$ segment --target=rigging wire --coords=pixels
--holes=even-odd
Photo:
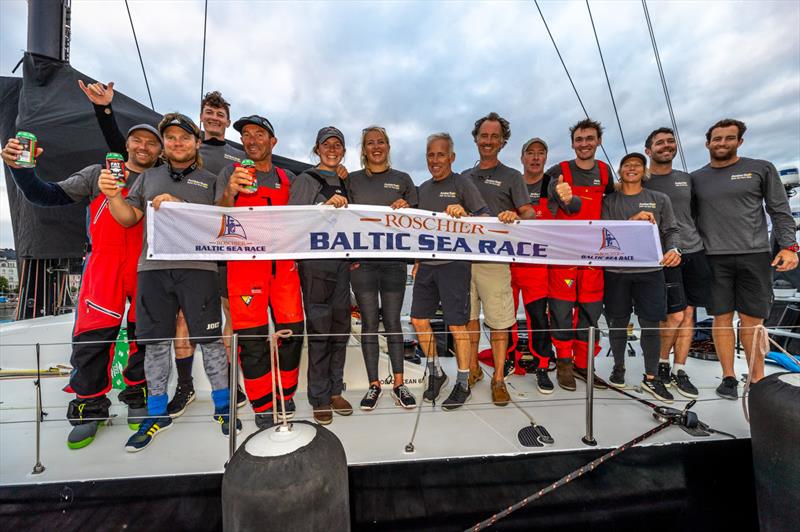
[[[586,5],[593,31],[602,65],[616,119],[626,155],[628,150],[622,127],[620,118],[613,93],[600,44],[592,14],[589,3],[589,0],[585,0]]]
[[[145,68],[142,57],[134,25],[128,3],[128,0],[125,0],[125,4],[129,19],[132,31],[144,78],[150,102],[151,108],[154,112],[155,110],[154,105],[148,81]]]
[[[205,0],[204,14],[203,37],[202,59],[201,72],[201,82],[200,101],[202,101],[204,94],[204,73],[205,69],[206,49],[206,40],[208,1],[209,0]]]
[[[586,118],[590,118],[585,106],[580,96],[571,76],[562,56],[551,32],[541,9],[539,5],[538,0],[534,0],[534,2],[547,32],[571,85]],[[610,170],[616,179],[616,173],[604,146],[601,143],[600,147],[604,155]]]
[[[660,58],[659,52],[650,17],[647,5],[646,0],[642,0],[642,5],[650,36],[661,82],[666,101],[668,111],[675,136],[684,172],[688,172],[685,158],[671,101],[664,72]]]

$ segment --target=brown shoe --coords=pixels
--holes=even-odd
[[[314,407],[313,411],[313,415],[314,419],[318,424],[323,425],[327,425],[331,423],[333,418],[333,414],[329,406],[323,406],[319,407]]]
[[[331,407],[335,413],[344,416],[348,416],[352,414],[353,410],[352,406],[344,397],[340,395],[331,396]]]
[[[511,399],[507,389],[504,381],[497,381],[493,379],[491,385],[492,399],[493,403],[497,406],[505,406],[509,403]]]
[[[468,379],[469,388],[473,388],[476,383],[484,378],[484,373],[482,369],[479,365],[477,370],[473,372],[470,368],[470,373]]]
[[[556,359],[557,381],[561,388],[568,391],[576,391],[576,383],[573,371],[573,364],[572,360],[566,358],[562,359]]]
[[[587,377],[587,369],[575,367],[574,370],[574,376],[586,383]],[[593,380],[593,385],[595,389],[607,389],[608,387],[606,383],[595,374]]]

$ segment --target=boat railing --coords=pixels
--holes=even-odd
[[[8,373],[0,372],[0,380],[26,378],[33,379],[35,390],[35,431],[34,438],[35,462],[31,475],[37,475],[45,470],[41,453],[42,426],[43,422],[68,421],[67,417],[61,418],[50,417],[45,411],[42,400],[41,379],[51,377],[63,377],[68,375],[69,366],[45,369],[41,368],[41,348],[47,346],[72,346],[78,344],[116,344],[119,340],[103,341],[18,343],[0,343],[0,350],[12,347],[30,348],[36,365],[35,371],[21,370],[16,373],[5,368]],[[243,416],[238,412],[236,395],[239,376],[238,345],[241,338],[262,338],[270,344],[271,367],[279,367],[278,339],[290,336],[292,331],[271,331],[269,335],[242,335],[236,334],[213,337],[228,340],[231,347],[231,369],[229,376],[231,427],[235,427],[238,419],[250,419],[254,416]],[[588,446],[598,445],[594,435],[594,386],[587,385],[595,374],[595,357],[590,356],[587,360],[587,382],[585,397],[565,398],[546,398],[534,399],[522,396],[511,401],[530,417],[523,408],[555,403],[570,403],[583,402],[585,410],[585,429],[581,441]],[[607,336],[611,330],[627,330],[629,342],[633,333],[648,329],[630,326],[625,328],[594,327],[567,329],[575,332],[585,331],[588,338],[588,345],[593,345],[602,336]],[[769,328],[757,326],[770,335],[800,340],[800,326],[784,326]],[[409,453],[414,451],[414,441],[419,423],[419,417],[428,409],[421,404],[412,411],[405,411],[406,415],[417,415],[410,442],[405,445],[404,452]],[[279,409],[285,411],[285,401],[281,379],[275,377],[276,372],[271,372],[273,377],[273,390],[278,391]],[[284,416],[279,416],[278,408],[273,407],[272,414],[276,422],[276,430],[290,430],[291,424]],[[230,430],[228,458],[232,457],[238,446],[236,431]],[[551,333],[566,329],[531,329],[519,328],[518,332],[533,334],[547,332]],[[360,337],[368,335],[385,336],[404,333],[388,333],[381,331],[377,333],[346,333],[341,336]],[[181,419],[207,421],[208,415],[185,413]],[[493,406],[492,402],[473,402],[464,408],[477,409]],[[636,400],[629,396],[603,397],[604,401],[619,401],[628,402]],[[379,415],[391,411],[396,416],[396,408],[378,407],[369,414]],[[737,353],[742,349],[738,338],[744,326],[736,325],[733,332],[737,335],[736,346]],[[0,426],[15,423],[31,423],[29,419],[8,421],[0,420]],[[788,353],[771,338],[766,338],[800,364],[797,356]],[[451,331],[431,331],[432,336],[453,335]],[[694,326],[683,329],[713,331],[712,327]],[[181,340],[201,340],[208,341],[210,337],[182,337]],[[148,342],[177,340],[178,338],[169,337],[148,340]],[[331,337],[331,334],[306,334],[303,339],[318,336]],[[696,401],[720,401],[720,398],[696,399]],[[298,420],[313,419],[299,415],[292,419]],[[484,331],[468,332],[463,334],[484,334]],[[676,397],[675,402],[691,402]],[[85,417],[86,422],[96,419]],[[13,409],[4,408],[0,407],[0,411]],[[108,421],[103,418],[96,421]],[[610,349],[607,356],[611,356]]]

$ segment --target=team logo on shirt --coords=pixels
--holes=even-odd
[[[386,182],[384,184],[384,188],[386,189],[390,189],[398,191],[400,190],[400,185],[396,183],[392,183]]]
[[[574,279],[564,279],[564,281],[567,287],[570,288],[572,287],[575,281]]]
[[[751,179],[754,175],[750,172],[746,172],[748,173],[735,174],[731,175],[731,180],[736,180]]]
[[[248,306],[251,304],[253,297],[254,296],[241,296],[241,299],[246,306]]]
[[[245,231],[241,223],[235,218],[226,214],[222,215],[221,227],[218,235],[217,236],[218,239],[227,237],[238,238],[246,241],[247,237]]]
[[[491,185],[498,187],[502,186],[502,182],[498,180],[488,178],[484,180],[485,185],[486,184]]]
[[[674,184],[675,187],[688,187],[689,185],[687,181],[675,181]]]

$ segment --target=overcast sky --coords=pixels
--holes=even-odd
[[[290,2],[209,1],[205,90],[218,89],[232,105],[233,118],[255,112],[271,118],[279,140],[277,154],[308,161],[316,130],[331,123],[343,130],[347,141],[346,166],[357,170],[361,128],[371,124],[386,126],[391,140],[393,167],[409,172],[418,184],[427,179],[424,153],[427,134],[447,130],[455,137],[458,171],[475,164],[478,155],[470,134],[474,120],[493,110],[511,120],[512,138],[500,157],[507,164],[519,167],[519,149],[527,138],[538,135],[550,143],[550,164],[574,156],[569,149],[569,125],[584,117],[533,2]],[[791,1],[648,2],[689,170],[707,163],[704,134],[708,126],[723,117],[737,117],[749,125],[741,155],[771,160],[780,168],[799,165],[800,153],[800,3]],[[644,138],[654,128],[670,124],[641,2],[590,2],[629,152],[642,151]],[[129,1],[157,112],[178,110],[197,118],[200,97],[203,18],[203,1]],[[116,81],[115,88],[147,105],[149,101],[123,1],[73,0],[71,62],[76,69],[103,81]],[[584,1],[539,1],[542,9],[589,114],[607,127],[603,143],[615,167],[624,150]],[[26,1],[0,0],[0,74],[8,76],[26,48]],[[13,247],[4,179],[0,185],[0,247]],[[69,98],[85,98],[77,87]],[[231,128],[228,136],[238,141],[238,134]],[[65,176],[78,168],[64,168]]]

